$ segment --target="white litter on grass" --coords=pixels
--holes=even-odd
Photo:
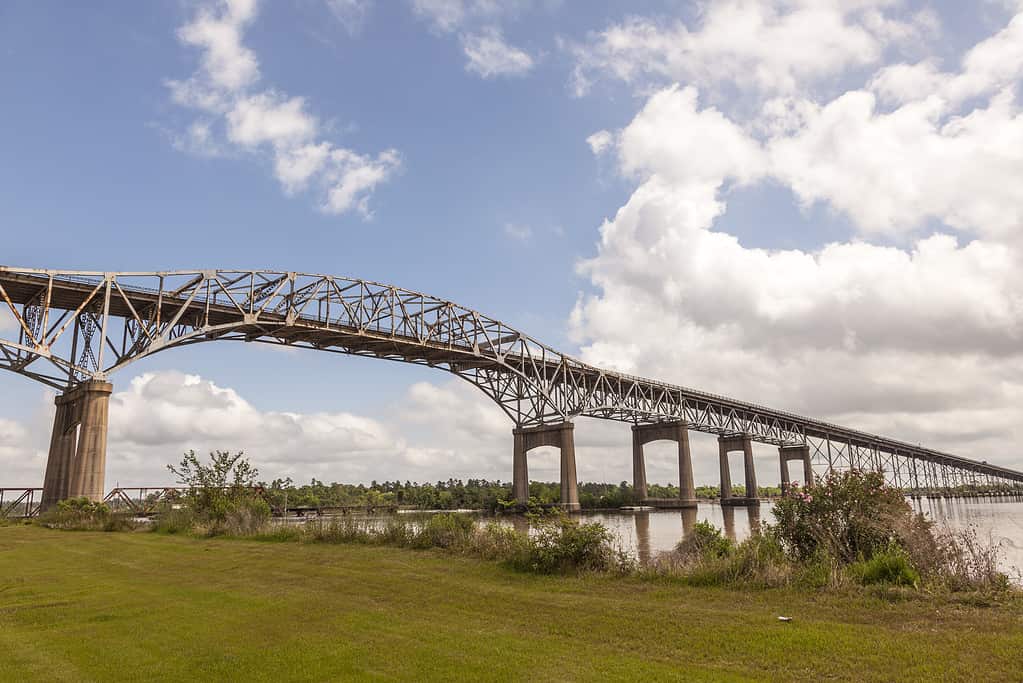
[[[779,615],[778,620],[782,622],[791,622],[793,618],[785,616],[780,616]]]

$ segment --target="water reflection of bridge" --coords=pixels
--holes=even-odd
[[[741,541],[756,529],[774,521],[769,507],[736,508],[701,502],[700,509],[599,514],[587,518],[599,521],[619,536],[625,550],[634,551],[641,561],[654,560],[660,553],[672,550],[682,539],[690,537],[697,520],[706,520],[734,541]],[[988,497],[955,497],[911,500],[912,507],[936,523],[938,530],[973,529],[982,542],[991,542],[999,548],[1000,566],[1015,577],[1023,566],[1023,495]]]
[[[789,461],[799,462],[804,482],[824,473],[855,468],[883,471],[890,483],[918,494],[1023,491],[1022,472],[746,402],[679,386],[601,369],[570,357],[495,319],[436,297],[371,281],[279,271],[196,270],[190,271],[105,273],[0,267],[0,366],[59,390],[42,496],[43,508],[69,496],[103,497],[109,397],[113,386],[106,380],[137,360],[168,349],[210,341],[237,341],[283,345],[418,364],[445,370],[473,384],[491,398],[514,422],[512,464],[514,496],[523,503],[528,499],[527,452],[543,445],[560,449],[562,506],[579,509],[573,419],[584,416],[632,423],[634,485],[642,498],[647,492],[644,444],[666,439],[678,445],[680,495],[675,507],[696,506],[689,430],[717,434],[722,504],[758,505],[752,442],[777,446],[782,485],[789,481]],[[742,452],[744,495],[733,497],[728,453]]]
[[[725,506],[719,507],[722,518],[720,527],[726,537],[734,541],[740,540],[748,534],[759,530],[761,522],[760,506]],[[651,521],[651,512],[638,511],[633,513],[637,557],[643,563],[648,562],[657,555],[656,545],[652,542]],[[695,526],[699,519],[699,514],[696,507],[678,509],[678,541],[691,537]],[[736,522],[737,515],[742,519],[742,534],[738,533]],[[672,513],[659,512],[654,514],[664,516]]]

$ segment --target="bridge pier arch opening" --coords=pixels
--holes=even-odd
[[[634,490],[642,503],[654,504],[659,507],[669,507],[688,508],[697,506],[693,474],[693,469],[688,430],[688,425],[684,419],[675,421],[632,425]],[[679,498],[675,500],[653,500],[649,498],[644,449],[645,444],[661,440],[675,441],[678,446],[679,474]]]
[[[734,505],[759,505],[758,488],[753,457],[751,436],[747,434],[723,435],[718,437],[720,472],[721,480],[720,501],[723,506]],[[745,484],[745,497],[734,496],[732,492],[732,484],[728,454],[734,451],[741,451],[743,455],[743,464]]]
[[[514,450],[513,455],[513,494],[517,503],[524,505],[529,501],[529,486],[527,454],[532,449],[543,446],[552,446],[559,449],[561,462],[560,475],[561,492],[560,505],[568,511],[576,511],[580,509],[574,443],[574,423],[566,421],[562,423],[529,427],[516,427],[513,431]]]
[[[791,482],[789,466],[789,461],[798,460],[802,462],[803,468],[803,487],[813,485],[814,477],[809,446],[803,443],[802,445],[779,446],[780,476],[780,484],[782,495],[787,493]]]
[[[55,399],[56,409],[44,480],[41,506],[43,510],[53,507],[58,501],[70,498],[85,497],[98,502],[104,498],[104,489],[109,401],[113,385],[104,381],[91,380],[83,382],[59,395]]]

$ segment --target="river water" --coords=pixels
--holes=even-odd
[[[691,531],[697,521],[707,521],[719,528],[730,538],[740,540],[746,538],[755,524],[773,522],[772,504],[765,502],[759,508],[733,507],[701,502],[696,509],[644,511],[584,512],[578,516],[583,520],[600,522],[614,533],[623,548],[644,561],[662,551],[670,550]],[[1000,547],[1000,567],[1018,582],[1023,564],[1023,498],[962,498],[958,499],[924,499],[911,501],[914,507],[936,523],[937,528],[963,529],[973,526],[981,541],[991,541]]]
[[[714,502],[700,502],[697,508],[682,510],[620,511],[584,511],[574,516],[584,522],[599,522],[611,531],[622,549],[644,562],[661,552],[670,550],[692,530],[697,521],[706,521],[721,529],[730,539],[742,541],[757,524],[774,522],[772,503],[765,501],[758,507],[722,506]],[[999,566],[1014,582],[1023,584],[1023,496],[994,498],[920,499],[910,501],[913,507],[935,523],[936,530],[973,528],[981,542],[996,544],[999,550]],[[510,525],[521,531],[529,531],[529,521],[523,515],[503,515],[496,518],[499,523]],[[372,526],[383,526],[391,517],[384,515],[360,516],[360,520]],[[292,523],[305,523],[309,518],[291,518],[285,521]],[[410,517],[419,518],[432,512],[410,512]],[[495,519],[482,515],[480,523]]]

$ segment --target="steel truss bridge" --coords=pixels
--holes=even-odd
[[[95,272],[44,270],[0,266],[0,366],[70,395],[86,385],[103,385],[111,375],[140,359],[171,348],[213,341],[236,341],[282,345],[417,364],[445,370],[473,384],[499,406],[516,426],[516,458],[526,450],[536,445],[558,445],[572,451],[570,422],[579,415],[632,423],[638,427],[677,424],[733,442],[737,438],[780,446],[782,452],[802,447],[815,474],[856,468],[883,471],[888,481],[911,492],[1013,489],[1023,488],[1022,472],[771,408],[679,386],[601,369],[565,355],[500,321],[454,303],[414,291],[360,279],[289,272],[253,270],[202,270],[155,272]],[[102,449],[105,453],[106,413],[83,408],[89,401],[72,397],[61,430],[102,422]],[[101,448],[82,433],[66,458],[81,456],[83,448]],[[563,462],[563,480],[575,472],[574,453],[569,467]],[[552,429],[563,436],[545,436]]]

